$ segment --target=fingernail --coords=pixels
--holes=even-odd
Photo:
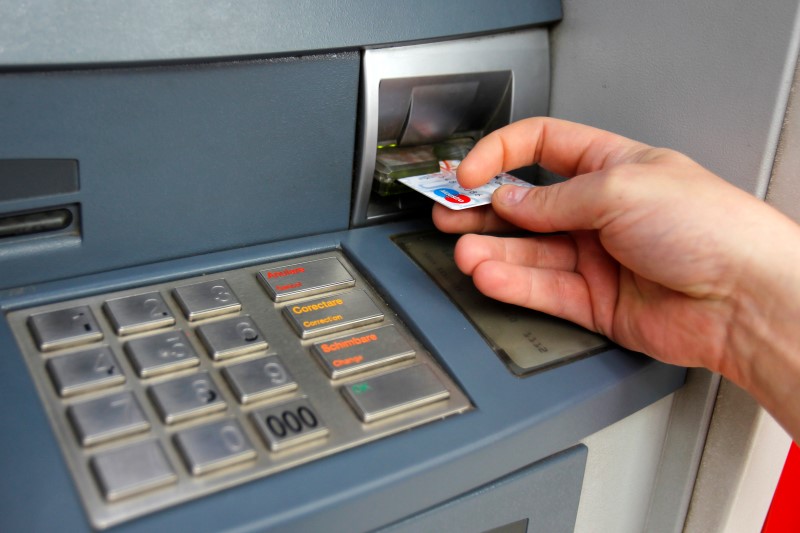
[[[522,187],[514,185],[505,185],[495,191],[494,196],[499,203],[510,206],[518,204],[526,195],[530,189],[526,187]]]

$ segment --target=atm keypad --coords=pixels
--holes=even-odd
[[[340,251],[222,272],[209,279],[201,276],[11,312],[7,317],[41,395],[93,526],[101,528],[259,478],[470,409],[469,400]]]

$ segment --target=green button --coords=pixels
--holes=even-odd
[[[371,389],[370,388],[369,384],[365,383],[360,383],[352,386],[351,389],[353,393],[359,395],[367,392]]]

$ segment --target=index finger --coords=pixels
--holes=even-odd
[[[600,170],[620,163],[634,161],[637,155],[650,147],[644,144],[610,132],[584,125],[547,117],[538,117],[519,121],[495,131],[480,140],[464,159],[457,170],[458,182],[466,188],[474,188],[484,184],[499,173],[534,164],[538,164],[550,171],[564,177],[570,177]]]

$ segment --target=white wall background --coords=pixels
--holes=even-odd
[[[600,127],[652,144],[680,150],[738,186],[762,198],[769,192],[769,201],[800,220],[800,120],[786,111],[798,52],[798,1],[691,0],[563,0],[564,20],[552,31],[552,80],[551,115]],[[691,371],[688,385],[674,395],[585,440],[590,452],[576,531],[759,531],[789,444],[788,437],[741,391],[703,370]]]

